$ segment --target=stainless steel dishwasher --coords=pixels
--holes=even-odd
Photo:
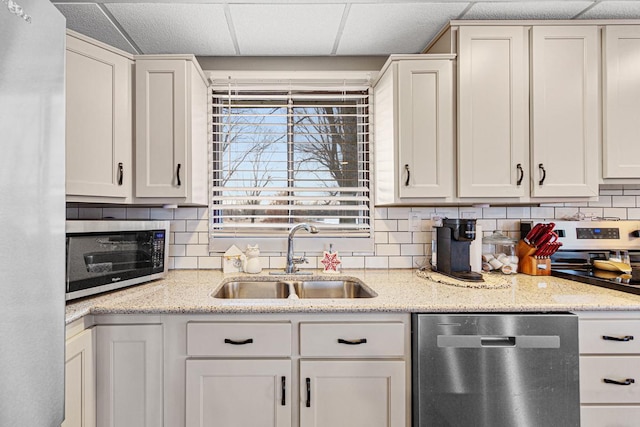
[[[555,314],[414,314],[412,318],[413,376],[413,427],[509,427],[580,426],[579,387],[578,317],[568,313]]]

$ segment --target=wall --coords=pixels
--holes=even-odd
[[[431,213],[436,212],[439,216],[478,218],[478,224],[482,226],[485,235],[497,229],[517,238],[520,219],[531,220],[538,222],[556,219],[569,219],[603,217],[640,220],[640,186],[609,186],[601,186],[599,201],[586,203],[568,203],[548,204],[537,207],[481,207],[375,208],[375,253],[352,253],[345,248],[335,247],[342,259],[344,268],[411,268],[422,264],[430,257],[432,228]],[[208,254],[208,208],[185,208],[171,209],[115,206],[97,207],[75,204],[67,204],[67,219],[99,219],[103,218],[156,220],[171,220],[170,251],[170,269],[222,269],[222,260],[220,254]],[[284,267],[285,253],[261,253],[262,268],[280,269]],[[421,231],[409,231],[411,211],[428,219],[420,221]],[[311,263],[304,268],[318,268],[323,266],[319,262],[321,253],[306,253]]]

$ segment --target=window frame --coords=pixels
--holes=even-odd
[[[214,236],[212,226],[214,218],[212,214],[213,204],[212,200],[214,191],[214,150],[215,138],[213,133],[212,102],[211,90],[213,86],[219,86],[230,80],[255,82],[255,85],[281,83],[285,84],[290,81],[312,80],[341,82],[364,81],[372,82],[378,73],[374,71],[327,71],[309,72],[211,71],[208,76],[212,84],[208,89],[209,117],[208,129],[209,135],[210,153],[209,204],[208,209],[209,217],[207,233],[210,253],[217,253],[226,251],[231,245],[235,245],[242,250],[248,245],[258,244],[262,252],[287,252],[287,237],[241,236]],[[296,234],[296,252],[304,252],[310,255],[316,254],[320,255],[332,245],[334,250],[342,252],[368,254],[372,254],[374,250],[374,240],[375,208],[373,204],[375,199],[373,192],[374,167],[373,150],[374,139],[373,130],[372,89],[370,83],[368,87],[369,97],[369,136],[368,145],[369,167],[367,172],[369,177],[369,236],[338,237],[334,236],[323,237],[321,232],[313,236],[303,232]]]

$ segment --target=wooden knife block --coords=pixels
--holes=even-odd
[[[521,239],[516,246],[516,252],[519,259],[518,266],[518,272],[535,276],[549,276],[551,273],[550,258],[536,258],[533,256],[537,249],[537,248],[526,243]]]

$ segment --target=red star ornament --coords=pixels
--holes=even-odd
[[[331,253],[324,251],[324,255],[322,260],[320,261],[324,266],[324,273],[338,272],[338,267],[341,263],[341,261],[338,257],[338,253],[336,252]]]

